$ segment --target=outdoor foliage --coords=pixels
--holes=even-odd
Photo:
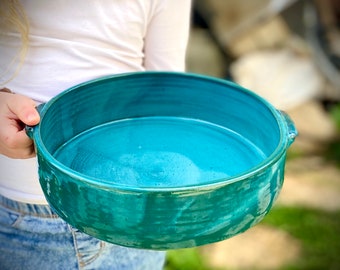
[[[327,159],[333,162],[340,168],[340,137],[332,141],[329,145],[325,155]],[[334,122],[339,133],[340,133],[340,104],[336,105],[330,110],[330,115]]]
[[[289,207],[275,207],[263,221],[264,224],[270,225],[284,230],[300,241],[303,249],[303,256],[293,265],[285,266],[279,270],[308,270],[331,269],[340,269],[340,211],[334,212],[328,212],[320,210],[303,208]]]
[[[317,270],[326,269],[324,270],[340,269],[340,211],[334,212],[328,212],[320,210],[304,208],[276,206],[270,212],[261,223],[286,231],[300,242],[302,246],[302,256],[291,265],[286,265],[277,270]],[[209,267],[200,255],[199,248],[176,250],[168,252],[167,264],[165,270],[216,270]]]
[[[198,248],[190,248],[188,249],[172,250],[167,252],[167,262],[165,267],[164,270],[211,270],[200,255]]]

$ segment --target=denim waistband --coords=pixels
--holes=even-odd
[[[53,211],[49,205],[45,205],[31,204],[21,202],[12,200],[3,196],[0,193],[0,205],[10,210],[18,212],[22,214],[25,214],[34,216],[55,218],[58,217],[54,211]]]

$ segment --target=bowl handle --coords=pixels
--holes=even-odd
[[[281,115],[283,119],[287,126],[288,134],[288,146],[290,146],[294,141],[298,134],[298,132],[296,128],[294,123],[289,115],[285,112],[280,110],[279,112]]]
[[[35,126],[30,126],[26,125],[25,128],[26,133],[32,140],[33,138],[33,133]],[[40,114],[40,113],[43,108],[45,104],[46,103],[41,103],[43,104],[39,104],[36,108],[39,114]]]

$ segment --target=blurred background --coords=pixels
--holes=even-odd
[[[221,242],[196,248],[169,251],[165,270],[181,269],[214,270],[285,270],[290,269],[303,270],[340,269],[340,91],[340,0],[194,0],[192,19],[192,26],[187,57],[187,71],[234,81],[260,95],[269,101],[278,109],[286,111],[294,121],[299,132],[297,139],[288,152],[284,186],[279,198],[274,207],[261,223],[242,234]]]

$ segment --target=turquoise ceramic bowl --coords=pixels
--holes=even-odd
[[[257,223],[268,213],[279,193],[283,183],[286,152],[297,134],[289,117],[252,92],[228,81],[193,74],[165,72],[142,72],[105,77],[76,86],[61,93],[40,108],[41,124],[28,129],[28,134],[34,139],[38,155],[40,183],[48,201],[62,219],[85,233],[109,242],[130,247],[150,249],[171,249],[197,246],[226,239],[246,230]]]

